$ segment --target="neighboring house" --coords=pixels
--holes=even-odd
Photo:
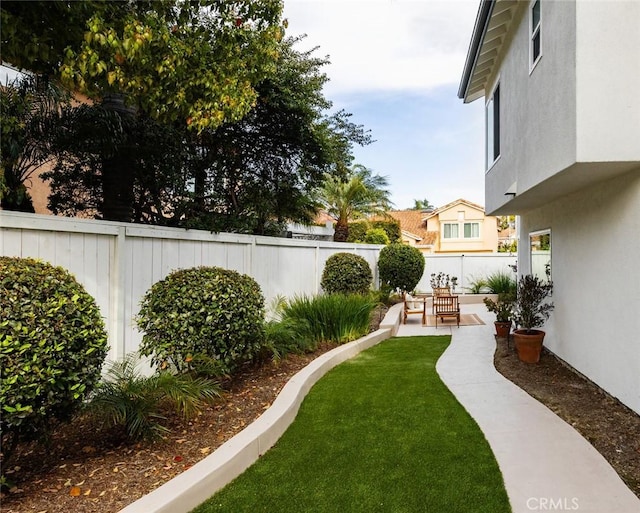
[[[391,211],[387,213],[400,222],[403,242],[418,247],[423,253],[497,253],[498,241],[497,218],[485,215],[483,207],[463,199],[459,199],[434,210],[419,211],[417,210]]]
[[[498,248],[498,230],[496,217],[486,215],[483,207],[463,199],[458,199],[434,210],[426,218],[426,226],[428,231],[435,231],[438,235],[435,245],[435,253],[496,253]]]
[[[396,211],[389,211],[388,215],[399,222],[401,231],[402,242],[406,244],[417,248],[424,253],[433,253],[433,247],[438,235],[436,232],[427,230],[425,220],[427,215],[427,211],[415,210],[400,210]]]
[[[483,99],[486,105],[486,209],[492,215],[519,214],[519,274],[551,270],[555,311],[547,324],[545,344],[562,359],[640,414],[640,271],[640,97],[640,1],[481,1],[458,95],[466,102]]]

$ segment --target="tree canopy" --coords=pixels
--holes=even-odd
[[[281,22],[281,0],[177,0],[155,1],[17,2],[6,0],[0,6],[3,27],[1,51],[3,60],[61,82],[92,99],[88,104],[64,103],[51,111],[51,127],[41,140],[56,164],[44,176],[51,181],[50,209],[57,214],[92,216],[104,219],[266,234],[279,232],[286,221],[310,222],[319,204],[313,193],[327,176],[348,176],[354,144],[369,144],[372,138],[362,126],[354,124],[346,112],[325,113],[332,107],[321,90],[328,79],[321,69],[329,61],[295,49],[296,39],[282,39],[286,22]]]
[[[24,69],[58,78],[73,89],[95,100],[113,93],[124,94],[128,102],[142,109],[151,117],[170,122],[179,121],[198,131],[219,126],[226,121],[239,119],[251,109],[257,97],[254,85],[274,70],[280,41],[284,32],[281,20],[282,0],[197,0],[185,2],[179,0],[106,2],[102,1],[64,2],[21,2],[5,0],[0,7],[2,27],[2,60]]]

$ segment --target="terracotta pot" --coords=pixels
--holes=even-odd
[[[527,363],[538,363],[542,349],[545,332],[540,330],[530,330],[528,331],[523,329],[521,330],[514,330],[514,336],[515,346],[520,360]]]
[[[505,322],[495,321],[494,323],[496,331],[496,336],[503,338],[507,338],[508,337],[511,330],[512,323],[509,321],[510,322]]]

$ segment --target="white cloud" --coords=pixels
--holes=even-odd
[[[300,44],[306,49],[319,45],[318,55],[328,55],[332,65],[326,67],[325,71],[331,79],[327,89],[330,94],[370,91],[427,91],[440,86],[459,82],[479,1],[450,1],[314,0],[285,0],[284,16],[289,20],[288,35],[307,34],[305,42]]]

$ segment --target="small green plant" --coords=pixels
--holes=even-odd
[[[348,224],[349,232],[347,242],[355,243],[359,243],[363,242],[367,231],[371,228],[371,224],[366,220],[362,220],[360,221],[356,221]]]
[[[381,228],[373,228],[368,230],[367,231],[364,240],[365,243],[370,244],[377,244],[388,245],[390,242],[389,238],[386,232]]]
[[[455,276],[451,276],[442,272],[436,273],[432,273],[430,279],[430,283],[432,288],[449,288],[454,292],[457,285],[458,278]]]
[[[68,421],[80,408],[84,400],[98,382],[107,349],[107,334],[96,302],[67,270],[44,262],[31,259],[0,257],[0,367],[2,371],[0,381],[1,429],[4,464],[19,441],[47,438],[56,421]]]
[[[324,268],[321,281],[321,285],[324,291],[328,294],[367,294],[370,289],[372,281],[372,274],[371,269],[367,261],[359,255],[343,252],[334,254],[328,258]]]
[[[137,321],[138,327],[145,333],[139,350],[142,356],[151,356],[151,363],[161,370],[169,367],[179,373],[197,371],[196,366],[204,357],[218,361],[223,372],[233,372],[239,365],[256,357],[260,352],[263,339],[264,301],[259,285],[253,278],[233,271],[215,267],[200,267],[175,271],[152,286],[143,299]]]
[[[544,302],[552,293],[553,285],[552,281],[544,281],[536,276],[530,275],[523,275],[518,282],[517,289],[517,294],[514,315],[514,319],[517,324],[525,330],[529,332],[537,327],[541,327],[549,317],[551,312],[554,308],[553,302]]]
[[[391,290],[399,289],[403,291],[413,291],[419,282],[424,272],[425,262],[424,256],[417,248],[399,243],[393,243],[384,247],[380,252],[378,264],[380,279],[382,287],[386,287]]]
[[[503,293],[498,295],[497,301],[486,297],[483,300],[489,312],[496,314],[496,320],[499,322],[510,322],[512,319],[515,299],[515,295],[511,293]]]
[[[469,286],[465,288],[472,294],[481,294],[488,291],[488,286],[487,282],[485,278],[479,278],[471,277],[467,280],[469,284]]]
[[[351,294],[353,295],[332,294],[311,297],[307,296],[296,296],[285,305],[282,315],[283,320],[290,320],[304,326],[306,331],[305,335],[315,345],[321,342],[345,343],[361,337],[368,333],[370,324],[371,313],[377,303],[368,295]]]
[[[488,291],[493,294],[511,293],[515,293],[517,285],[516,281],[510,273],[503,271],[496,271],[487,277],[486,280]]]
[[[308,336],[309,330],[308,322],[304,319],[288,318],[284,318],[284,311],[288,303],[285,297],[278,296],[272,302],[270,306],[269,319],[265,322],[264,329],[264,342],[263,346],[262,357],[270,356],[273,361],[277,363],[288,354],[292,353],[297,354],[309,351],[316,345]]]
[[[130,353],[121,361],[110,363],[104,378],[97,387],[87,407],[88,411],[110,428],[121,427],[128,438],[135,439],[145,438],[150,439],[157,438],[170,430],[161,423],[166,419],[164,412],[169,409],[176,411],[187,419],[192,418],[208,403],[220,396],[220,386],[215,382],[204,378],[194,377],[188,374],[177,375],[167,371],[161,371],[151,376],[144,376],[140,374],[138,366],[138,356],[134,353]]]

